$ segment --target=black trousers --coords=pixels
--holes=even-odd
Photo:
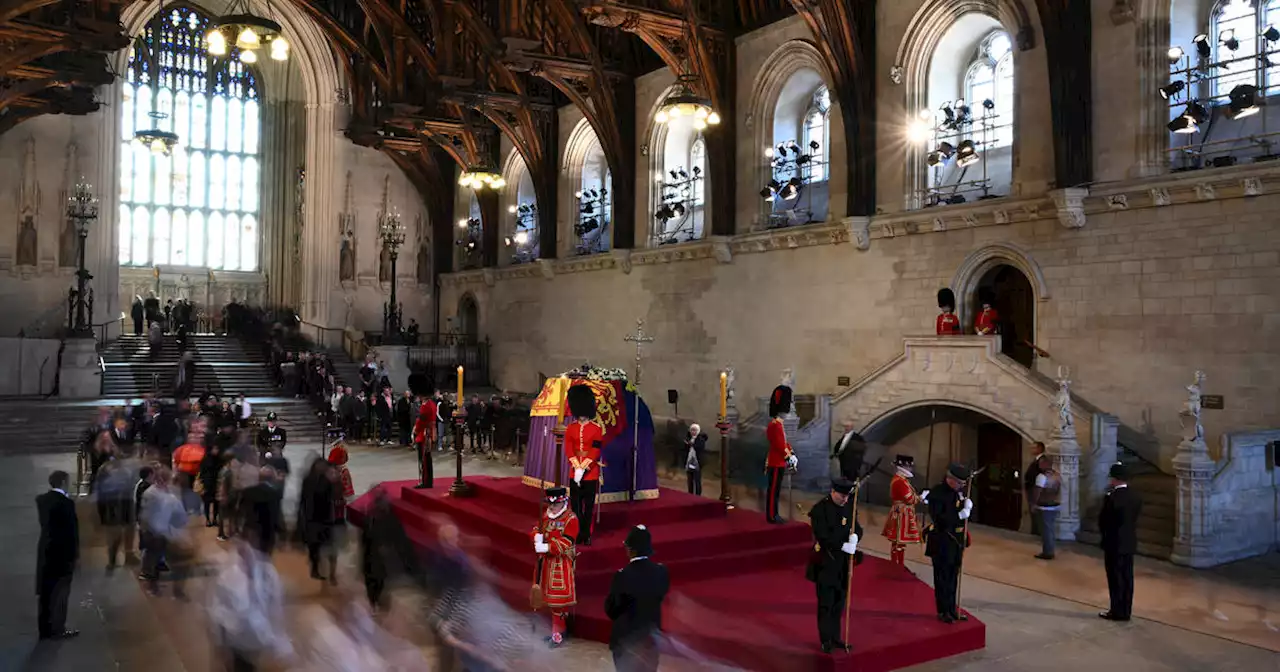
[[[771,521],[776,518],[780,517],[779,510],[779,503],[780,493],[784,478],[785,472],[785,467],[767,467],[768,483],[766,495],[766,518]]]
[[[67,606],[72,578],[71,573],[62,576],[44,577],[38,596],[38,629],[40,638],[46,638],[63,633],[66,629]]]
[[[935,598],[937,613],[941,615],[950,615],[958,618],[957,598],[960,564],[941,561],[936,558],[933,561],[933,573]]]
[[[700,496],[702,493],[702,473],[700,469],[695,469],[691,470],[686,470],[688,485],[688,493]]]
[[[385,579],[365,577],[366,592],[371,608],[376,610],[382,608],[382,598],[385,587]]]
[[[847,595],[847,577],[843,583],[832,581],[820,581],[816,583],[817,609],[817,623],[820,642],[826,644],[833,644],[841,639],[841,626]]]
[[[416,446],[418,457],[421,467],[422,476],[420,484],[428,488],[433,487],[434,476],[433,473],[433,462],[431,458],[431,448],[424,443],[417,443]]]
[[[1130,554],[1123,554],[1105,551],[1104,560],[1110,597],[1110,613],[1114,616],[1120,618],[1131,618],[1134,584],[1133,571],[1134,556]]]
[[[651,636],[624,644],[611,650],[616,672],[656,672],[659,666],[660,652],[657,644]]]
[[[580,484],[574,481],[570,481],[570,497],[571,507],[579,521],[579,536],[576,543],[585,543],[590,541],[599,480],[583,480]]]

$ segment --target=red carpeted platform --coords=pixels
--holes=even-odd
[[[664,610],[664,631],[676,642],[701,657],[752,670],[892,670],[984,647],[986,626],[975,619],[949,626],[936,620],[932,590],[910,573],[872,556],[855,569],[852,588],[854,598],[849,637],[854,652],[829,656],[821,653],[817,636],[815,591],[802,575],[813,545],[807,524],[768,525],[758,511],[725,511],[720,502],[664,488],[658,500],[602,505],[601,522],[590,547],[581,547],[577,567],[579,600],[575,636],[606,642],[611,628],[602,606],[613,574],[628,561],[621,541],[632,525],[645,524],[654,536],[654,558],[668,566],[673,586]],[[450,519],[482,545],[473,551],[501,577],[500,592],[512,606],[525,609],[536,560],[528,536],[540,510],[540,492],[513,478],[472,477],[473,497],[455,498],[447,496],[448,481],[440,478],[435,489],[415,490],[412,482],[385,482],[397,513],[416,544],[431,546],[438,524]],[[359,525],[372,495],[366,495],[352,505],[351,519]]]

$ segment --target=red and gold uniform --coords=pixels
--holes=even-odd
[[[959,335],[961,331],[960,321],[955,312],[955,300],[954,293],[948,287],[938,290],[938,306],[941,312],[936,319],[936,335]]]
[[[994,335],[998,332],[999,314],[993,306],[994,298],[989,290],[982,290],[980,293],[980,301],[982,308],[975,322],[975,333],[979,335]]]
[[[420,472],[420,482],[417,488],[432,488],[434,479],[432,456],[432,448],[436,445],[437,421],[437,404],[432,398],[432,391],[423,374],[412,374],[409,380],[410,391],[420,402],[418,414],[413,430],[413,441],[418,452]]]
[[[905,566],[905,552],[906,544],[921,543],[921,532],[915,507],[922,500],[908,480],[912,474],[913,457],[899,455],[895,461],[897,472],[892,478],[890,492],[892,505],[881,534],[891,542],[891,561],[901,566]]]
[[[568,495],[563,487],[546,489],[548,508],[544,511],[538,524],[530,533],[538,559],[538,586],[540,590],[540,604],[535,603],[535,607],[544,606],[550,611],[552,627],[551,642],[557,646],[563,641],[565,630],[565,618],[577,601],[575,579],[575,541],[579,533],[579,520],[567,505]]]
[[[768,485],[766,500],[766,520],[773,523],[782,523],[778,505],[783,478],[792,456],[792,449],[787,440],[784,426],[779,416],[790,411],[792,392],[788,386],[778,386],[770,398],[769,413],[771,418],[766,428],[766,435],[769,445],[765,466],[768,477]]]
[[[569,490],[571,507],[578,520],[579,530],[574,542],[590,546],[594,511],[600,482],[600,460],[603,443],[604,429],[596,420],[596,400],[594,393],[587,384],[573,385],[567,393],[570,412],[576,420],[565,428],[564,451],[571,468]]]
[[[342,442],[338,442],[331,449],[329,453],[328,462],[335,467],[338,473],[344,500],[355,496],[355,491],[351,474],[347,465],[349,461],[349,456]]]

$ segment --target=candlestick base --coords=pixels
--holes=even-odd
[[[463,445],[462,432],[465,421],[465,413],[459,408],[453,412],[455,462],[456,468],[456,476],[455,480],[448,490],[448,495],[456,497],[466,497],[472,495],[472,488],[463,480],[462,469]]]

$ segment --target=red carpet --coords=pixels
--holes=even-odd
[[[654,558],[668,566],[673,586],[664,611],[664,629],[671,639],[692,650],[683,653],[752,670],[892,670],[985,647],[985,626],[971,616],[969,622],[945,625],[935,619],[932,589],[905,570],[872,556],[854,570],[852,618],[848,632],[853,653],[824,656],[818,645],[814,588],[802,574],[813,545],[807,524],[768,525],[758,511],[725,511],[720,502],[663,488],[659,500],[604,505],[592,547],[581,547],[577,567],[579,600],[575,636],[607,642],[610,625],[602,610],[611,577],[628,559],[621,543],[631,525],[646,524],[654,538]],[[502,579],[501,592],[511,605],[525,609],[536,562],[528,535],[539,513],[540,491],[522,484],[518,478],[470,477],[475,494],[468,498],[447,497],[448,479],[438,479],[435,489],[415,490],[409,481],[385,483],[396,511],[416,544],[431,544],[437,524],[449,518],[466,534],[480,539],[483,548],[473,549]],[[366,495],[353,504],[352,521],[359,525],[371,496]]]

